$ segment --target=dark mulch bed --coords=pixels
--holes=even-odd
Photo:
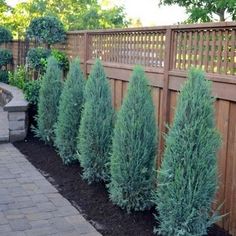
[[[155,223],[153,215],[154,210],[132,214],[128,214],[112,204],[109,200],[106,188],[105,188],[104,184],[96,184],[88,185],[81,177],[81,169],[78,163],[71,166],[64,166],[60,158],[52,147],[47,146],[29,133],[27,140],[14,143],[14,144],[27,158],[59,191],[67,199],[78,209],[83,213],[85,218],[93,224],[97,230],[105,236],[153,236],[153,227]],[[211,236],[230,236],[218,227],[214,226],[210,231],[208,235]]]

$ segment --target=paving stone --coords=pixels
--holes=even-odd
[[[38,170],[30,164],[20,152],[10,144],[0,144],[0,236],[47,236],[51,235],[58,236],[98,236],[100,235],[90,223],[85,220],[78,210],[71,205],[71,203],[60,195],[54,186],[52,186]],[[20,161],[17,161],[18,156]]]
[[[32,228],[32,226],[30,225],[28,220],[24,218],[22,219],[14,219],[9,221],[9,223],[13,231],[24,231]]]

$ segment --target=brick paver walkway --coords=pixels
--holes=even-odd
[[[86,221],[76,208],[75,208],[64,198],[56,190],[28,161],[13,145],[8,143],[9,144],[0,144],[0,236],[43,236],[47,235],[68,236],[101,236],[90,223]]]

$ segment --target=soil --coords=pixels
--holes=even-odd
[[[13,143],[41,173],[57,188],[59,192],[75,206],[84,216],[102,235],[107,236],[153,236],[153,227],[156,223],[154,219],[154,209],[148,211],[129,214],[122,210],[118,207],[113,205],[109,199],[105,185],[101,183],[88,185],[81,177],[81,167],[78,163],[68,166],[63,165],[60,158],[52,147],[46,145],[35,137],[30,133],[25,141]],[[209,231],[208,236],[230,236],[225,231],[214,225]]]

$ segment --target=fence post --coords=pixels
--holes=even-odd
[[[87,67],[88,53],[88,45],[89,47],[88,42],[88,32],[85,32],[84,35],[84,63],[83,61],[84,65],[84,75],[86,79],[87,77]]]
[[[166,125],[169,121],[170,107],[169,100],[170,102],[169,85],[169,70],[171,69],[172,65],[172,55],[173,43],[173,35],[171,27],[168,27],[166,31],[165,50],[164,69],[164,75],[163,90],[162,109],[162,115],[161,128],[160,147],[160,157],[162,156],[164,149],[164,139],[163,134],[165,134],[167,130]],[[158,165],[159,166],[160,166],[161,158],[159,158]]]

